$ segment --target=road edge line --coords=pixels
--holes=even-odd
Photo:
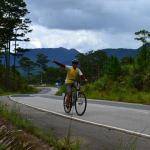
[[[70,116],[69,116],[59,113],[52,111],[50,111],[46,109],[37,107],[27,104],[23,103],[24,102],[19,102],[15,100],[10,96],[8,96],[9,99],[17,103],[22,104],[26,106],[30,107],[34,109],[36,109],[40,111],[47,112],[57,116],[73,120],[78,121],[82,123],[84,123],[97,126],[98,127],[102,127],[109,130],[113,130],[128,134],[136,136],[139,136],[143,138],[147,138],[150,139],[150,135],[142,133],[129,130],[121,128],[116,127],[103,124],[101,124],[85,120]]]

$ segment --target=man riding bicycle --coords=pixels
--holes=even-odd
[[[65,81],[66,86],[67,90],[67,108],[69,108],[69,106],[71,99],[72,90],[73,86],[76,86],[74,81],[75,81],[78,75],[79,75],[81,79],[87,81],[87,80],[84,76],[80,69],[78,67],[79,61],[77,59],[73,59],[75,60],[72,60],[72,66],[65,65],[59,62],[54,60],[55,61],[51,61],[54,63],[63,68],[67,71],[67,75]]]

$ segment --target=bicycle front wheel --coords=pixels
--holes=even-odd
[[[76,98],[75,108],[77,115],[81,116],[85,113],[87,105],[87,101],[86,97],[84,93],[80,92],[78,95],[77,100]]]

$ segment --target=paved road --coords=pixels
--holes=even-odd
[[[73,116],[77,118],[78,118],[92,122],[103,124],[120,128],[129,130],[146,134],[150,135],[150,108],[149,106],[129,104],[118,104],[117,102],[115,107],[115,103],[106,103],[102,101],[98,102],[93,102],[89,101],[88,105],[87,110],[84,116],[78,117],[73,109]],[[56,88],[52,88],[51,90],[47,89],[44,89],[40,94],[26,95],[19,95],[12,98],[16,101],[19,102],[33,106],[48,110],[49,111],[54,111],[63,114],[65,114],[63,109],[61,97],[55,97],[54,94],[57,90]]]

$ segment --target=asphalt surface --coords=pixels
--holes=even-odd
[[[46,131],[51,133],[60,138],[63,138],[67,136],[74,139],[79,139],[81,143],[81,150],[132,150],[130,149],[139,150],[150,150],[149,122],[149,106],[133,104],[123,103],[110,102],[106,101],[97,101],[89,100],[87,110],[84,116],[80,117],[76,115],[74,109],[71,115],[66,115],[63,110],[62,101],[62,97],[54,96],[54,93],[58,90],[55,88],[44,88],[39,94],[27,95],[17,95],[12,97],[15,101],[10,100],[8,97],[0,97],[0,101],[1,101],[14,109],[15,108],[25,118],[31,121],[34,125],[39,127]],[[141,132],[135,135],[132,131]],[[113,125],[115,126],[109,127],[105,125]],[[94,122],[89,124],[88,120]],[[25,104],[31,105],[32,107],[24,105]],[[33,107],[41,108],[39,109],[33,108]],[[122,127],[122,131],[118,129]],[[144,136],[140,133],[145,133]],[[128,129],[126,132],[124,129]],[[73,120],[72,116],[75,118]],[[103,123],[101,125],[98,123]],[[114,128],[118,126],[119,128]],[[129,129],[131,132],[128,132]]]
[[[150,106],[141,105],[135,104],[119,103],[111,102],[97,101],[91,102],[93,101],[89,100],[86,112],[84,115],[80,117],[76,115],[74,108],[71,115],[71,116],[99,124],[104,124],[110,126],[137,132],[142,133],[149,135],[150,135]],[[53,88],[49,89],[45,88],[39,94],[25,95],[18,95],[13,97],[14,100],[20,103],[23,103],[31,106],[36,107],[47,110],[48,111],[52,111],[65,115],[63,108],[62,99],[64,97],[60,97],[54,96],[54,94],[57,90],[57,88]]]

